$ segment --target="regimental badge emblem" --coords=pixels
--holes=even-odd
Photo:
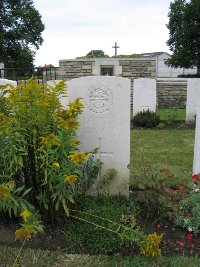
[[[97,113],[102,113],[108,111],[112,105],[113,101],[113,95],[110,89],[107,87],[103,85],[99,85],[97,86],[93,86],[89,88],[86,94],[86,104],[88,108],[89,109],[94,112]]]

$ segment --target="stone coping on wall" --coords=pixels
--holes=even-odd
[[[77,62],[85,62],[83,61],[91,62],[104,60],[119,61],[119,60],[122,61],[131,61],[129,60],[134,61],[155,61],[155,59],[149,58],[150,59],[144,58],[122,58],[118,57],[120,58],[114,57],[116,58],[109,57],[111,58],[107,57],[109,58],[104,57],[106,58],[82,58],[78,59],[80,58],[74,59],[63,59],[59,60],[60,63],[68,61]]]
[[[188,78],[177,78],[179,77],[175,78],[168,78],[162,77],[164,78],[157,78],[155,79],[159,82],[166,82],[164,83],[168,82],[172,83],[177,82],[183,82],[183,83],[187,82]]]

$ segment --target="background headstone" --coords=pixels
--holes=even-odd
[[[194,150],[193,167],[193,174],[199,174],[200,172],[200,108],[197,109],[196,118],[196,122],[195,137]]]
[[[0,63],[0,78],[4,78],[4,63]]]
[[[145,78],[139,78],[134,80],[133,99],[133,115],[135,115],[139,112],[149,110],[155,112],[156,110],[156,81],[155,79]]]
[[[118,175],[109,188],[110,194],[120,193],[128,195],[129,190],[128,186],[129,180],[129,171],[128,167],[130,160],[130,79],[122,78],[111,76],[89,76],[89,77],[74,79],[68,82],[69,102],[74,101],[77,97],[82,97],[85,105],[84,111],[80,116],[80,128],[78,132],[78,137],[82,144],[80,147],[81,151],[90,151],[97,147],[100,149],[97,156],[103,164],[99,179],[101,179],[106,174],[108,170],[113,168],[117,170]]]
[[[17,82],[12,80],[4,79],[0,79],[0,85],[4,85],[9,84],[15,87],[17,86]]]
[[[197,112],[197,109],[200,108],[200,79],[196,78],[191,78],[193,79],[188,79],[187,88],[187,94],[186,111],[186,122],[193,121],[195,120],[195,116]]]

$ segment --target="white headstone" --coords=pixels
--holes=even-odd
[[[133,115],[135,115],[139,112],[149,110],[155,112],[156,110],[156,81],[155,79],[147,78],[139,78],[134,80],[133,100]]]
[[[90,151],[97,147],[100,149],[97,156],[103,164],[99,179],[102,179],[103,175],[106,174],[108,170],[113,168],[117,170],[118,174],[116,178],[110,186],[109,191],[111,194],[120,193],[128,195],[129,190],[128,186],[129,180],[129,171],[128,167],[130,160],[130,81],[129,79],[110,76],[93,76],[75,79],[68,82],[69,101],[71,102],[82,96],[85,107],[83,112],[80,116],[80,128],[78,132],[78,137],[82,144],[80,147],[81,151]]]
[[[3,78],[4,76],[4,63],[0,63],[0,78]]]
[[[193,167],[193,174],[199,174],[200,172],[200,107],[197,111],[196,116],[196,122],[195,137],[194,150]]]
[[[66,95],[64,95],[60,97],[60,101],[63,107],[66,107],[67,110],[68,107],[67,106],[69,103],[68,96],[68,92],[66,97]],[[54,86],[63,80],[50,80],[46,82],[48,83],[47,84],[50,86]],[[66,92],[67,90],[67,84],[65,81],[66,88],[65,86]]]
[[[9,84],[15,87],[17,86],[17,82],[12,80],[4,79],[0,79],[0,85],[4,85]]]
[[[187,94],[186,111],[186,122],[193,121],[195,120],[195,117],[197,110],[200,106],[200,79],[198,78],[191,78],[193,79],[188,79],[187,86]]]

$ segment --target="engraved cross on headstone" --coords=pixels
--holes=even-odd
[[[117,47],[117,42],[115,42],[115,46],[111,47],[114,48],[115,48],[115,58],[117,55],[117,48],[121,48],[118,46]]]

